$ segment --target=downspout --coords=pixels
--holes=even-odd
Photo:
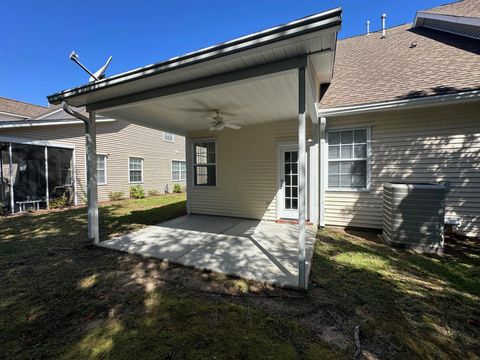
[[[62,101],[62,109],[67,113],[84,122],[85,126],[86,148],[87,170],[87,190],[88,212],[88,237],[96,246],[99,242],[99,232],[98,209],[97,179],[96,168],[96,129],[95,112],[89,113],[89,117],[84,116],[71,108],[66,101]]]

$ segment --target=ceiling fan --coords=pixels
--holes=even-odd
[[[210,122],[210,126],[208,130],[213,131],[219,131],[224,129],[225,128],[230,128],[236,130],[242,129],[240,128],[242,127],[238,125],[230,122],[225,122],[224,117],[220,116],[220,112],[219,110],[215,110],[215,116],[211,117],[212,121]]]

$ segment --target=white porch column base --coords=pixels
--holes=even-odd
[[[96,123],[95,119],[96,117],[95,112],[89,112],[89,121],[85,123],[86,152],[87,170],[87,190],[88,212],[88,239],[95,244],[99,244],[99,230],[98,207],[97,180],[96,141]]]

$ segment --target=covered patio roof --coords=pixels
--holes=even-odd
[[[150,65],[48,96],[49,103],[62,104],[68,113],[75,113],[69,106],[85,106],[90,118],[77,114],[86,124],[88,196],[89,210],[89,238],[98,244],[98,212],[96,194],[96,133],[95,120],[96,114],[186,136],[192,131],[209,129],[212,112],[218,109],[227,122],[230,116],[241,126],[262,123],[298,119],[298,212],[299,216],[298,237],[298,263],[300,287],[305,287],[305,245],[306,229],[305,225],[307,201],[306,184],[307,153],[306,148],[306,123],[308,118],[313,124],[313,140],[310,152],[314,163],[318,162],[318,117],[317,108],[321,84],[331,82],[337,37],[341,22],[341,9],[337,8],[301,19],[155,64]],[[187,210],[189,214],[189,199],[192,177],[188,140],[187,143]],[[312,169],[310,177],[313,183],[318,183],[318,169]],[[317,195],[311,195],[315,204]]]
[[[197,51],[110,77],[48,96],[49,103],[59,104],[65,101],[72,106],[87,106],[87,111],[153,128],[184,135],[189,131],[208,128],[208,117],[213,109],[237,110],[235,119],[248,125],[248,119],[260,122],[295,118],[297,114],[297,99],[293,92],[298,88],[296,70],[302,67],[307,68],[311,91],[307,95],[313,105],[319,98],[319,84],[331,82],[337,35],[341,22],[341,9],[337,8]],[[197,120],[203,116],[192,117],[191,109],[204,109],[203,121]]]

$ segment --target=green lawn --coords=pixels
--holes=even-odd
[[[393,250],[379,243],[373,234],[330,229],[320,232],[314,255],[310,290],[306,293],[272,288],[256,283],[100,248],[86,246],[86,208],[0,219],[0,358],[17,359],[43,358],[78,359],[110,358],[115,359],[147,358],[170,359],[321,359],[352,358],[354,352],[353,329],[360,324],[360,336],[365,355],[382,358],[478,358],[480,278],[479,267],[480,245],[474,242],[455,242],[448,246],[444,256],[417,255]],[[185,212],[185,197],[172,195],[103,204],[100,209],[102,239],[181,215]]]

